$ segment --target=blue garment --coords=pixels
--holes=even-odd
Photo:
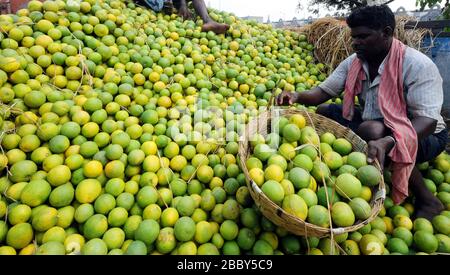
[[[154,11],[157,12],[161,11],[164,5],[164,0],[143,0],[144,3]]]

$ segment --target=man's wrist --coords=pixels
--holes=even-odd
[[[387,142],[388,146],[388,150],[390,150],[395,146],[396,142],[395,138],[393,136],[389,135],[385,136],[384,138],[388,143]]]
[[[301,97],[299,92],[294,92],[295,94],[294,99],[294,103],[302,103],[299,101],[301,101],[300,97]]]
[[[186,7],[187,5],[185,0],[180,0],[179,5],[180,3],[180,7]]]
[[[387,135],[386,138],[390,139],[393,143],[394,145],[396,143],[396,139],[391,135]]]

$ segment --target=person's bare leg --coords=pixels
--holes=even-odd
[[[192,2],[194,9],[197,13],[202,19],[204,23],[202,27],[202,31],[212,31],[217,34],[221,34],[226,32],[229,28],[229,25],[225,24],[221,24],[211,19],[208,13],[204,0],[192,0]]]
[[[331,118],[331,116],[329,112],[329,104],[322,104],[318,106],[316,110],[316,113],[326,117]]]
[[[388,129],[382,122],[378,121],[363,121],[359,126],[355,133],[367,142],[385,137],[389,133]],[[329,118],[332,118],[332,114],[329,109],[330,104],[321,104],[316,108],[316,113]]]
[[[435,197],[426,187],[422,175],[416,166],[412,172],[409,181],[409,186],[411,190],[415,197],[415,219],[420,217],[425,218],[431,221],[433,217],[439,214],[444,210],[444,206],[437,197]]]
[[[385,137],[388,133],[387,127],[381,122],[379,121],[364,121],[363,124],[362,122],[356,131],[357,135],[367,142]]]

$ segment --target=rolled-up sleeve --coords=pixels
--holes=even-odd
[[[323,83],[319,84],[319,86],[322,90],[328,94],[333,97],[336,97],[340,95],[340,94],[344,89],[347,76],[350,65],[352,61],[355,57],[356,56],[352,55],[346,59],[342,62],[339,65],[332,73]]]
[[[437,120],[441,119],[441,110],[443,103],[443,80],[436,65],[430,60],[420,60],[423,62],[419,62],[414,65],[411,73],[406,77],[407,97],[408,112],[413,118],[421,116],[431,118]]]

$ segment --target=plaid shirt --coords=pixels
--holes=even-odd
[[[436,134],[447,127],[440,113],[443,103],[443,81],[436,65],[427,56],[412,48],[407,47],[404,58],[403,65],[403,79],[404,95],[407,101],[408,115],[411,118],[422,116],[431,118],[437,120]],[[362,109],[362,116],[363,120],[373,120],[383,118],[378,105],[378,90],[380,83],[381,77],[385,64],[386,59],[379,67],[378,74],[372,83],[370,80],[368,64],[364,62],[363,67],[366,77],[362,84],[362,92],[358,97],[359,103]],[[334,97],[338,96],[344,89],[346,78],[351,65],[357,54],[353,54],[341,63],[336,69],[319,87],[327,93]]]

